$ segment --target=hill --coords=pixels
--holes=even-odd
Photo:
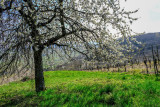
[[[152,47],[153,44],[155,50],[156,46],[158,46],[160,50],[160,32],[156,32],[158,33],[149,33],[140,35],[133,37],[139,42],[141,42],[141,44],[138,44],[132,41],[133,44],[137,47],[138,47],[138,51],[137,49],[133,49],[136,50],[132,53],[130,54],[133,54],[136,58],[138,54],[139,56],[141,61],[143,58],[143,54],[141,53],[145,52],[146,56],[148,56],[152,58],[151,55],[152,57],[152,51],[151,53]],[[85,68],[87,68],[85,63],[80,60],[84,59],[84,57],[75,57],[75,60],[73,61],[69,61],[59,64],[60,65],[56,64],[59,66],[56,66],[54,70],[79,70],[77,69],[75,68],[79,68],[80,65],[84,71]],[[91,65],[89,65],[88,64],[88,68],[92,68],[90,67],[89,66]],[[125,45],[128,42],[124,42]],[[139,50],[141,50],[140,52],[139,54]]]
[[[142,43],[142,44],[142,45],[136,45],[137,46],[141,48],[143,47],[144,46],[141,46],[144,45],[145,50],[150,50],[152,45],[155,46],[157,46],[157,44],[160,48],[160,32],[156,32],[158,33],[150,33],[139,35],[135,37],[137,40],[137,41]]]
[[[137,36],[136,37],[137,40],[143,43],[145,43],[149,45],[160,44],[160,32],[156,32],[158,33],[150,33],[144,34]]]

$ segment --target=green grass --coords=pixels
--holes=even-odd
[[[84,107],[82,106],[90,107],[94,106],[95,107],[111,106],[118,107],[131,107],[129,106],[136,107],[156,107],[160,106],[160,81],[154,75],[150,75],[135,73],[134,74],[128,73],[122,73],[100,72],[95,72],[75,71],[50,71],[45,73],[45,77],[46,91],[42,92],[38,94],[35,93],[34,84],[34,80],[30,80],[25,82],[17,81],[19,82],[14,82],[1,86],[0,87],[0,106],[16,106],[20,107],[25,106],[51,106],[51,107],[55,106]]]

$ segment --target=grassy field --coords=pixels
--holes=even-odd
[[[91,106],[98,107],[108,106],[121,107],[129,106],[136,107],[160,107],[160,81],[154,75],[150,75],[137,73],[123,73],[101,72],[96,72],[76,71],[50,71],[45,73],[46,91],[36,94],[34,90],[34,80],[30,80],[23,82],[22,81],[14,82],[4,85],[0,86],[0,106],[16,106],[20,107],[27,106],[59,106],[80,107],[93,107]]]

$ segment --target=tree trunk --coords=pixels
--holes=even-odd
[[[39,51],[34,51],[34,58],[35,72],[35,84],[36,92],[39,92],[44,90],[45,88],[44,77],[43,73],[43,69],[42,54],[42,50],[37,50]]]

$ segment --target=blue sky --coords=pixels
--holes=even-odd
[[[135,32],[140,33],[147,32],[145,33],[154,32],[160,32],[160,0],[127,0],[127,2],[124,2],[124,0],[120,0],[122,1],[122,7],[125,7],[126,10],[134,10],[139,9],[139,11],[135,14],[132,16],[140,18],[139,19],[138,21],[134,22],[132,26],[131,27]]]

